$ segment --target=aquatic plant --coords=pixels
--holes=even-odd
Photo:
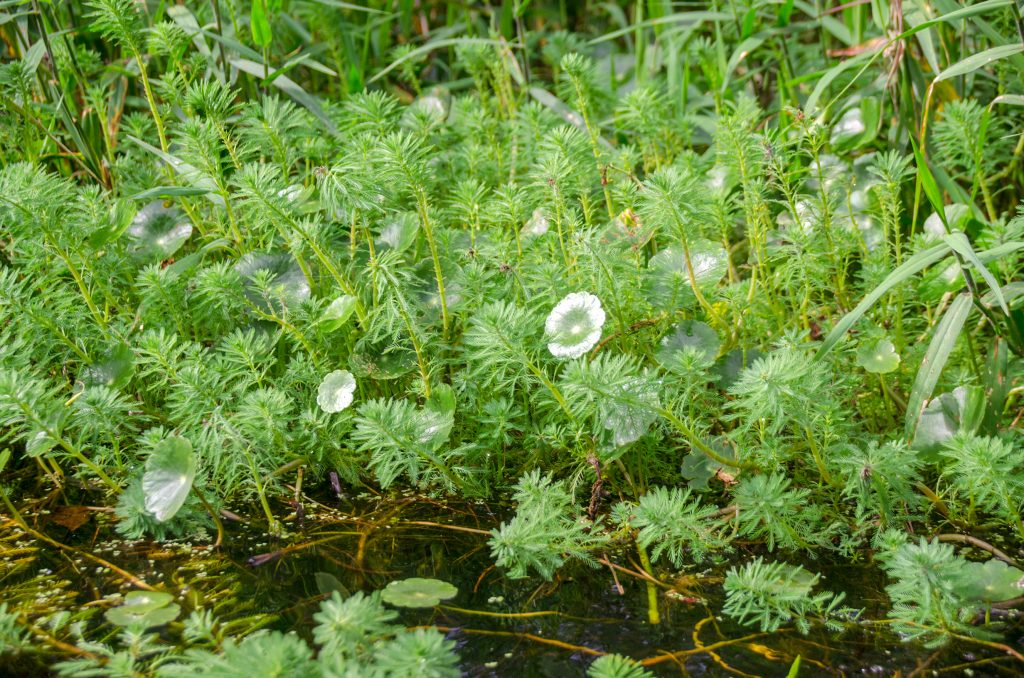
[[[85,3],[5,3],[0,15],[0,465],[5,516],[46,547],[66,550],[33,511],[82,506],[103,514],[98,530],[162,542],[185,537],[222,547],[229,519],[259,524],[276,540],[302,532],[309,507],[325,511],[323,497],[458,496],[494,506],[489,523],[455,527],[486,541],[499,576],[560,581],[582,563],[641,582],[651,624],[682,597],[675,582],[700,568],[724,571],[725,615],[768,632],[790,625],[839,633],[856,618],[839,591],[817,592],[820,576],[786,561],[850,559],[885,575],[891,614],[874,627],[910,640],[996,643],[1001,607],[1014,607],[1021,538],[1024,255],[1021,17],[1007,0],[921,6],[724,3],[705,11],[661,3],[211,2],[157,3],[95,0]],[[451,642],[427,627],[406,631],[378,594],[331,595],[312,615],[314,644],[279,629],[222,636],[214,613],[139,591],[40,636],[36,612],[0,606],[2,647],[71,654],[56,670],[75,676],[104,673],[348,675],[457,673]],[[384,601],[437,603],[451,592],[410,579],[385,588]],[[642,675],[644,669],[612,654],[593,662],[593,675]],[[172,645],[158,630],[184,631]]]

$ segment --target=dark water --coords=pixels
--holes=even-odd
[[[664,575],[671,589],[658,588],[659,625],[649,624],[646,583],[627,573],[618,571],[619,593],[610,568],[567,567],[554,582],[508,579],[492,566],[485,535],[466,530],[489,530],[501,521],[484,506],[408,497],[383,499],[367,497],[354,501],[305,506],[307,516],[287,520],[288,537],[279,541],[243,524],[226,522],[224,547],[218,553],[204,543],[160,545],[103,540],[111,532],[100,514],[74,530],[40,521],[46,534],[88,551],[159,587],[183,595],[184,613],[194,606],[211,609],[236,633],[260,627],[295,629],[308,637],[313,615],[325,592],[337,588],[349,592],[382,588],[392,580],[415,576],[439,578],[458,586],[459,594],[440,608],[401,611],[401,620],[408,625],[432,624],[442,628],[457,644],[467,676],[582,676],[598,653],[614,652],[644,661],[656,675],[735,676],[785,676],[797,655],[801,657],[800,675],[1023,675],[1022,666],[998,651],[976,644],[930,649],[897,638],[876,626],[855,628],[838,635],[817,628],[806,637],[791,628],[765,635],[721,617],[723,566]],[[2,598],[12,603],[34,600],[38,608],[79,610],[111,593],[128,590],[121,579],[81,556],[31,542],[7,524],[3,536]],[[883,619],[887,606],[882,581],[874,567],[834,566],[818,561],[803,564],[826,575],[821,586],[847,592],[849,605],[865,609],[865,619]],[[42,674],[47,670],[28,658],[0,667],[8,675]],[[635,554],[624,552],[609,555],[613,563],[636,570]],[[1021,627],[1007,629],[1006,643],[1020,649]],[[99,628],[102,618],[95,614],[89,624]],[[737,553],[734,560],[741,562],[752,554]]]

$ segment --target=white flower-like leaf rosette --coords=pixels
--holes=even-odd
[[[353,402],[356,383],[353,374],[346,370],[335,370],[324,377],[318,389],[317,403],[324,412],[331,413],[341,412],[350,406]]]
[[[557,358],[578,358],[593,348],[600,339],[606,316],[599,298],[587,292],[575,292],[569,294],[556,305],[547,318],[545,324],[545,333],[548,340],[548,350]]]

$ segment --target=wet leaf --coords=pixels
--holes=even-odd
[[[142,483],[145,499],[146,510],[153,514],[157,521],[164,522],[172,518],[184,503],[192,486],[196,472],[196,462],[191,442],[187,439],[177,436],[171,436],[160,442],[154,449],[147,460]]]
[[[77,377],[86,388],[93,386],[100,385],[115,389],[120,389],[130,381],[134,371],[134,352],[125,344],[119,343],[107,352],[97,361],[83,368]]]
[[[658,386],[652,379],[637,376],[631,379],[622,387],[623,391],[614,398],[608,398],[599,408],[603,427],[611,432],[614,446],[621,447],[630,444],[641,438],[658,418],[656,411]]]
[[[90,512],[88,508],[84,506],[60,506],[51,513],[50,518],[51,521],[66,528],[71,531],[75,531],[85,524],[90,519]]]
[[[715,367],[715,371],[719,376],[719,387],[726,390],[734,384],[742,371],[763,355],[758,349],[735,349],[724,356]]]
[[[314,576],[318,590],[321,594],[328,595],[336,591],[346,598],[351,595],[349,591],[341,582],[338,578],[331,574],[326,572],[319,571],[314,573]]]
[[[993,603],[1012,599],[1024,595],[1024,588],[1022,584],[1024,580],[1024,572],[1017,568],[997,559],[992,559],[983,563],[975,562],[967,562],[963,574],[957,588],[958,593],[967,599],[984,603]]]
[[[681,467],[681,475],[688,480],[687,485],[694,490],[707,490],[709,480],[716,475],[720,465],[705,454],[698,452],[691,452],[684,457]]]
[[[391,250],[400,253],[408,249],[415,241],[419,228],[419,221],[417,215],[413,212],[402,212],[390,219],[381,229],[374,243],[379,253]]]
[[[683,247],[672,246],[661,251],[648,261],[647,284],[649,302],[657,307],[674,309],[692,304],[695,298]],[[704,290],[714,286],[727,272],[728,263],[725,251],[718,245],[709,241],[696,241],[690,244],[689,251],[694,280],[698,288]]]
[[[107,610],[104,616],[110,623],[124,627],[139,627],[146,628],[163,625],[177,618],[180,612],[180,607],[173,602],[173,596],[169,593],[153,591],[133,591],[126,596],[124,602],[119,606]]]
[[[391,344],[386,341],[374,342],[368,334],[358,342],[349,360],[349,366],[354,375],[358,377],[379,380],[389,380],[399,378],[416,368],[416,360],[414,350],[405,347]]]
[[[385,602],[398,607],[419,608],[434,607],[442,601],[455,597],[459,591],[456,587],[446,582],[434,579],[415,578],[390,582],[381,593],[382,598]]]

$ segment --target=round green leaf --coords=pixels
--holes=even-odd
[[[400,253],[409,248],[415,241],[419,228],[419,221],[415,212],[402,212],[390,219],[381,229],[374,243],[379,253],[390,250]]]
[[[879,374],[889,373],[897,369],[900,363],[900,357],[891,341],[883,339],[875,343],[864,344],[857,351],[857,363],[868,372]]]
[[[731,351],[722,358],[715,368],[715,372],[719,375],[719,387],[724,390],[728,390],[736,381],[743,370],[763,355],[758,349],[743,349],[739,348]]]
[[[967,403],[967,389],[961,386],[950,392],[941,394],[930,400],[923,411],[913,438],[912,446],[920,450],[929,451],[937,449],[941,444],[954,436],[960,427],[960,419]]]
[[[167,592],[133,591],[126,596],[122,605],[106,610],[104,617],[111,623],[124,627],[131,626],[147,628],[165,624],[176,619],[180,611],[180,607],[172,602],[174,597]]]
[[[164,261],[175,253],[192,234],[193,226],[186,216],[176,208],[165,207],[163,201],[153,201],[138,211],[127,230],[128,248],[133,257],[142,262]]]
[[[286,253],[272,254],[254,254],[250,253],[241,258],[234,268],[245,284],[245,296],[255,305],[268,313],[280,313],[279,303],[271,303],[256,289],[255,277],[259,271],[266,271],[272,275],[276,296],[275,302],[279,300],[287,308],[297,307],[310,296],[310,284],[301,268],[292,255]]]
[[[710,326],[702,322],[690,320],[684,320],[676,325],[671,332],[661,339],[656,356],[659,362],[666,366],[673,364],[676,358],[688,350],[694,350],[704,354],[707,359],[714,359],[718,353],[721,343],[719,336]]]
[[[983,563],[968,561],[956,591],[965,598],[983,603],[993,603],[1012,599],[1024,595],[1024,572],[997,559],[992,559]]]
[[[388,584],[381,594],[384,601],[397,607],[420,608],[437,606],[442,600],[450,599],[457,595],[458,589],[449,583],[434,579],[416,578],[412,578],[404,580],[394,581]]]
[[[85,387],[100,385],[115,389],[119,389],[127,384],[132,377],[134,365],[134,355],[131,349],[123,343],[119,343],[104,354],[102,358],[82,369],[78,377]]]
[[[320,319],[320,323],[324,328],[328,332],[334,331],[342,327],[350,317],[354,311],[357,303],[357,299],[350,295],[342,295],[334,300],[325,310]]]
[[[648,262],[647,283],[649,302],[660,308],[677,308],[689,305],[695,300],[685,254],[682,247],[672,246],[659,252]],[[690,263],[693,269],[694,280],[700,289],[704,290],[713,286],[725,275],[728,265],[726,254],[721,246],[706,240],[692,242],[689,247]]]
[[[145,499],[145,508],[160,522],[164,522],[172,518],[185,502],[196,474],[196,463],[191,442],[187,439],[177,436],[171,436],[158,444],[147,460],[142,482]]]
[[[340,412],[349,407],[353,401],[353,397],[356,386],[355,380],[351,372],[344,370],[335,370],[325,376],[318,389],[317,403],[324,412],[331,413]]]
[[[399,345],[391,345],[385,341],[373,341],[369,334],[358,341],[349,360],[349,367],[355,376],[377,380],[386,380],[395,379],[406,374],[416,368],[416,357],[412,349]]]

